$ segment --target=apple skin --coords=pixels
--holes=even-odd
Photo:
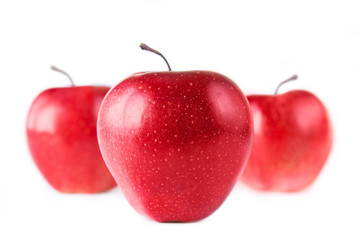
[[[248,98],[253,115],[254,125],[254,142],[252,151],[247,165],[241,177],[242,181],[249,186],[256,189],[265,191],[294,192],[302,190],[307,187],[316,179],[324,165],[329,155],[332,145],[333,136],[331,123],[327,110],[321,101],[313,94],[309,92],[301,90],[294,90],[283,94],[275,95],[250,95]]]
[[[250,154],[253,136],[253,123],[248,101],[239,88],[228,78],[215,72],[203,71],[189,71],[185,72],[152,72],[135,74],[124,80],[110,90],[104,99],[100,109],[98,123],[98,136],[100,148],[107,166],[130,204],[140,213],[158,222],[191,222],[205,218],[215,211],[224,201],[232,189],[245,165]]]
[[[116,186],[116,184],[105,164],[102,157],[98,146],[96,126],[98,113],[102,100],[109,89],[108,87],[81,86],[77,87],[69,87],[48,89],[39,94],[33,102],[28,113],[26,124],[26,130],[28,146],[34,161],[42,174],[51,186],[61,192],[68,193],[94,193],[106,191]]]

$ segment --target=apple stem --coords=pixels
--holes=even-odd
[[[72,79],[69,74],[62,70],[52,65],[51,68],[53,70],[61,73],[67,76],[70,81],[72,87],[76,86],[75,85]]]
[[[166,63],[168,67],[169,71],[171,71],[170,65],[169,64],[165,57],[159,52],[156,50],[151,48],[145,44],[143,42],[142,44],[141,42],[140,47],[142,50],[146,50],[154,53],[162,57]]]
[[[293,76],[281,82],[277,87],[275,91],[274,95],[277,95],[280,87],[284,84],[291,81],[295,80],[299,77],[297,75],[293,75]]]

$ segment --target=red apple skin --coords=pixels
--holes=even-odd
[[[98,122],[98,135],[100,148],[106,163],[130,204],[140,213],[158,222],[191,222],[205,218],[215,211],[223,202],[231,191],[246,163],[250,153],[253,135],[253,121],[247,99],[236,85],[228,78],[217,73],[206,71],[189,71],[187,72],[157,72],[136,74],[127,78],[109,91],[101,106]]]
[[[28,113],[26,124],[27,141],[29,149],[35,163],[42,174],[51,186],[61,192],[70,193],[95,193],[108,190],[116,186],[115,182],[105,164],[102,157],[98,146],[96,126],[98,112],[103,98],[109,89],[109,87],[80,86],[76,87],[54,88],[43,91],[33,102]]]
[[[254,95],[248,96],[248,98],[253,115],[254,125],[254,142],[252,151],[247,165],[241,178],[244,183],[253,188],[266,191],[293,192],[302,190],[307,187],[316,179],[324,165],[329,155],[332,145],[333,136],[331,123],[326,109],[322,102],[314,95],[308,91],[296,90],[281,94],[272,96],[268,95]]]

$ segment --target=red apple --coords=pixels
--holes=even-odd
[[[268,95],[250,95],[248,98],[253,115],[254,123],[254,143],[250,158],[244,172],[241,177],[242,181],[252,188],[268,191],[279,191],[288,192],[299,191],[307,187],[317,178],[327,159],[332,145],[332,128],[328,113],[323,103],[313,94],[309,92],[301,90],[295,90],[282,94]],[[286,82],[298,78],[295,76],[280,84],[279,86]]]
[[[26,122],[26,129],[28,145],[32,156],[38,168],[49,184],[59,191],[69,193],[94,193],[108,190],[116,186],[116,184],[105,164],[102,157],[98,146],[96,126],[98,111],[103,98],[110,88],[106,87],[83,86],[73,87],[56,88],[48,89],[42,92],[33,102],[30,108]],[[52,69],[62,71],[55,68]]]
[[[253,137],[253,124],[248,101],[236,84],[226,77],[218,73],[207,71],[170,72],[151,72],[135,74],[127,78],[111,89],[104,99],[100,109],[98,123],[98,135],[101,152],[108,167],[130,204],[140,213],[158,222],[188,222],[203,219],[215,211],[224,201],[232,189],[249,156]],[[150,50],[147,46],[142,45],[146,50]]]

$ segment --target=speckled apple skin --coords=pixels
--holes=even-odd
[[[81,86],[77,87],[54,88],[46,90],[39,94],[33,102],[28,113],[26,124],[26,132],[29,149],[34,161],[42,174],[52,187],[61,192],[70,193],[93,193],[106,191],[116,186],[116,183],[106,166],[101,155],[98,145],[96,127],[98,112],[103,98],[109,89],[108,87]]]
[[[191,71],[187,72],[157,72],[136,74],[127,78],[109,91],[101,106],[98,122],[98,135],[101,152],[107,165],[130,204],[140,213],[158,222],[188,222],[200,220],[210,215],[222,204],[232,189],[250,154],[253,136],[253,122],[247,99],[236,85],[228,78],[215,72],[203,71]]]
[[[254,125],[254,142],[251,155],[245,170],[241,177],[242,181],[252,188],[265,191],[293,192],[302,190],[309,186],[317,177],[321,171],[329,155],[332,145],[333,138],[331,121],[327,111],[323,103],[313,94],[309,92],[301,90],[296,90],[274,96],[266,95],[254,95],[248,96],[249,102],[253,113]]]

